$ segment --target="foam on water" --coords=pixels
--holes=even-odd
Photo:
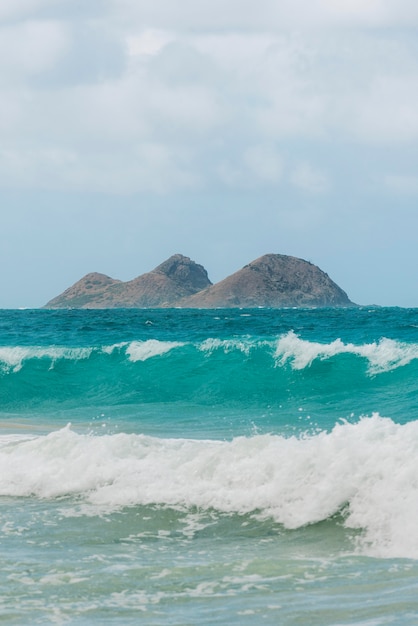
[[[330,343],[312,342],[300,339],[292,330],[278,340],[274,356],[278,365],[283,365],[289,362],[294,369],[303,369],[310,366],[316,359],[325,360],[341,354],[352,354],[366,358],[369,362],[369,374],[376,374],[392,370],[407,365],[412,361],[418,358],[418,345],[400,342],[383,337],[379,342],[357,345],[350,343],[345,343],[338,339]]]
[[[280,368],[288,364],[295,370],[301,370],[311,366],[315,360],[324,360],[346,354],[362,357],[368,361],[368,373],[373,375],[403,367],[418,359],[418,344],[402,342],[387,338],[383,338],[376,342],[362,344],[344,343],[340,338],[328,343],[323,343],[301,339],[295,332],[291,331],[274,340],[246,337],[231,339],[209,338],[199,342],[166,341],[151,339],[141,341],[121,342],[109,345],[80,347],[42,346],[0,346],[0,371],[7,373],[20,371],[25,361],[50,360],[52,368],[58,360],[76,361],[89,359],[93,354],[112,356],[115,352],[125,357],[133,363],[165,355],[176,349],[188,348],[192,347],[197,355],[201,353],[208,357],[221,350],[225,355],[232,353],[241,353],[246,359],[256,350],[261,350],[272,357],[274,364]],[[186,358],[190,358],[190,352]]]
[[[145,361],[150,358],[163,355],[169,352],[175,348],[183,346],[184,344],[180,342],[162,341],[151,339],[144,341],[134,341],[129,344],[126,349],[126,353],[130,361],[134,362],[141,361]]]
[[[418,573],[418,480],[416,476],[418,444],[418,310],[354,308],[343,310],[131,310],[1,311],[0,322],[0,524],[2,550],[0,620],[17,623],[137,624],[139,614],[149,626],[160,624],[276,624],[417,623],[416,585]]]
[[[75,361],[89,358],[94,350],[92,347],[86,347],[80,348],[74,347],[42,347],[32,346],[28,347],[14,346],[9,347],[0,347],[0,371],[8,372],[12,371],[17,373],[22,367],[24,361],[46,359],[50,360],[52,366],[57,361],[62,359]]]
[[[214,352],[221,349],[226,354],[235,351],[240,352],[247,356],[249,355],[252,349],[254,349],[260,345],[265,345],[266,342],[259,342],[252,340],[240,340],[228,339],[210,338],[197,345],[199,350],[205,353],[209,356]]]
[[[362,530],[357,547],[364,553],[387,557],[418,557],[418,533],[415,525],[418,514],[418,480],[416,470],[418,447],[418,422],[399,425],[389,419],[374,415],[354,424],[340,423],[329,433],[324,431],[312,436],[286,438],[278,435],[262,435],[249,438],[238,437],[230,441],[179,439],[162,439],[133,434],[97,435],[81,435],[68,428],[22,441],[0,436],[0,496],[51,498],[77,496],[90,506],[90,513],[110,512],[126,506],[157,504],[241,514],[253,514],[261,518],[270,518],[292,530],[342,514],[346,527]]]

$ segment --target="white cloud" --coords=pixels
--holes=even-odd
[[[59,182],[65,172],[67,176],[71,176],[71,172],[72,168],[77,161],[77,154],[55,148],[45,149],[15,149],[11,148],[3,148],[0,152],[0,183],[3,188],[14,187],[29,187],[45,189],[56,189],[60,186]]]
[[[272,146],[264,145],[254,145],[256,146],[251,146],[244,151],[244,162],[247,166],[250,177],[262,182],[275,184],[282,178],[283,164],[282,158]]]
[[[283,181],[283,163],[303,161],[289,173],[293,186],[321,194],[330,187],[329,176],[311,164],[303,145],[321,146],[332,168],[334,146],[377,145],[417,141],[418,137],[418,78],[417,45],[414,38],[403,37],[395,30],[355,30],[356,23],[379,25],[391,16],[394,24],[401,14],[389,0],[371,0],[369,4],[353,0],[315,0],[307,6],[299,0],[278,2],[267,0],[256,6],[248,0],[204,1],[179,0],[175,5],[164,0],[147,1],[120,0],[103,5],[101,17],[80,22],[71,20],[71,3],[66,4],[68,16],[60,21],[52,18],[54,3],[38,2],[19,3],[20,9],[50,11],[51,18],[21,20],[0,29],[0,145],[11,157],[11,163],[19,163],[19,154],[26,167],[16,168],[9,180],[45,187],[52,183],[47,168],[52,168],[60,185],[102,188],[141,190],[162,190],[223,183],[240,188],[268,188]],[[309,18],[326,30],[306,29],[296,34],[286,27]],[[327,29],[330,23],[352,24],[351,30]],[[8,166],[3,158],[1,178],[6,182]],[[413,4],[400,0],[402,7],[414,13]],[[112,59],[119,53],[121,62],[113,66]],[[108,182],[98,173],[99,163]]]
[[[93,151],[81,154],[75,151],[52,148],[22,150],[4,149],[0,151],[0,185],[5,189],[15,187],[31,189],[49,189],[63,191],[70,189],[74,191],[92,191],[104,193],[131,194],[139,191],[165,194],[177,189],[192,189],[198,187],[200,182],[190,165],[193,156],[186,151],[181,152],[158,143],[141,143],[127,155],[118,154],[112,156],[107,152]]]
[[[267,185],[267,186],[276,185],[281,182],[283,171],[283,159],[274,146],[266,143],[262,144],[250,145],[240,152],[227,158],[222,158],[217,168],[217,175],[222,182],[228,186],[237,188],[246,189]]]
[[[304,162],[296,166],[292,171],[290,175],[290,180],[291,184],[306,192],[314,194],[321,194],[330,190],[330,183],[329,178],[326,173],[306,162]]]
[[[356,137],[364,142],[374,142],[383,143],[416,141],[418,137],[418,109],[416,105],[418,98],[418,70],[412,74],[405,74],[400,67],[398,74],[375,76],[362,94],[357,90],[345,103],[347,124],[346,128],[351,130]],[[351,110],[347,109],[351,104]]]
[[[228,71],[238,72],[238,75],[249,74],[258,69],[260,61],[268,52],[270,47],[276,43],[276,37],[270,34],[262,34],[250,31],[242,33],[225,31],[227,32],[222,32],[208,33],[196,35],[183,36],[196,50],[212,59],[218,67]]]
[[[57,0],[3,0],[0,4],[0,21],[5,20],[10,20],[22,18],[24,19],[40,10],[52,5]]]
[[[180,0],[174,3],[166,0],[142,0],[140,4],[135,0],[111,0],[112,19],[131,26],[144,24],[149,27],[187,32],[197,31],[206,32],[227,30],[236,32],[241,31],[276,33],[285,29],[301,29],[306,31],[352,27],[377,28],[393,24],[409,26],[418,21],[418,9],[415,0],[342,0],[286,0],[261,0],[257,4],[250,0]]]
[[[367,0],[367,3],[363,0],[319,0],[318,7],[322,13],[323,17],[330,21],[343,22],[371,25],[382,22],[387,15],[387,8],[384,0]]]
[[[129,35],[128,34],[127,41],[129,55],[134,56],[152,56],[157,54],[169,43],[173,40],[173,36],[166,31],[155,29],[146,29],[139,34]]]
[[[9,89],[7,90],[0,90],[0,144],[9,141],[16,144],[16,143],[20,142],[20,135],[23,130],[21,126],[22,118],[22,108],[24,97],[22,98],[21,94],[17,94],[13,91]]]
[[[13,83],[16,79],[20,80],[52,69],[69,49],[70,39],[67,26],[61,22],[32,20],[0,27],[0,84],[6,80]]]
[[[418,193],[418,178],[413,168],[418,138],[418,43],[415,32],[418,21],[417,0],[278,0],[92,0],[0,0],[0,189],[2,199],[24,197],[25,209],[16,220],[15,241],[19,242],[23,223],[26,228],[24,275],[33,257],[33,231],[21,215],[29,215],[38,225],[37,197],[50,204],[49,213],[39,228],[45,240],[55,241],[62,220],[49,218],[61,212],[74,227],[67,257],[61,256],[62,266],[73,267],[74,246],[84,248],[90,263],[102,253],[110,270],[115,260],[108,256],[116,228],[133,235],[129,271],[137,254],[156,254],[171,247],[173,238],[218,261],[219,278],[237,252],[244,263],[269,249],[315,257],[318,249],[334,250],[333,263],[339,263],[345,248],[364,266],[370,250],[370,240],[380,240],[383,261],[394,229],[398,227],[414,251],[414,200]],[[93,246],[99,221],[110,246]],[[403,207],[409,218],[409,228],[399,226],[398,212]],[[81,215],[86,215],[91,230],[77,228]],[[101,220],[107,208],[112,215],[112,227]],[[94,207],[90,192],[104,193]],[[121,213],[131,207],[130,218],[121,224]],[[60,241],[69,240],[66,224]],[[36,188],[52,192],[37,196]],[[131,194],[119,200],[111,194]],[[12,239],[4,234],[5,246]]]

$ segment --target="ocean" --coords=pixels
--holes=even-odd
[[[418,309],[361,307],[344,309],[102,310],[0,310],[0,620],[2,624],[204,625],[365,626],[418,624]]]

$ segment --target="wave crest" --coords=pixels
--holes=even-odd
[[[208,357],[219,351],[226,355],[233,353],[241,353],[244,358],[250,357],[255,351],[261,351],[271,356],[275,365],[281,367],[288,364],[295,370],[301,370],[310,367],[315,360],[326,360],[343,354],[358,356],[368,361],[368,373],[375,374],[385,372],[407,365],[418,358],[418,344],[401,342],[384,337],[377,342],[357,345],[352,343],[344,343],[340,338],[328,343],[313,342],[303,339],[291,331],[275,340],[268,340],[248,338],[234,339],[209,338],[197,343],[151,339],[141,341],[123,342],[106,346],[93,347],[27,346],[9,346],[0,347],[0,366],[3,371],[19,371],[25,361],[49,359],[53,365],[60,360],[76,361],[89,359],[93,354],[112,355],[116,352],[126,356],[129,361],[134,363],[165,355],[176,349],[187,348],[187,358],[190,358],[190,347],[197,354],[202,353]]]
[[[368,370],[371,375],[389,371],[407,365],[412,361],[418,358],[418,345],[405,343],[386,338],[382,338],[379,342],[357,345],[350,343],[344,343],[339,339],[327,344],[300,339],[294,332],[291,331],[278,340],[274,355],[277,365],[284,365],[289,362],[293,369],[299,370],[310,366],[316,359],[325,360],[343,354],[350,354],[366,358],[369,363]]]
[[[416,477],[416,460],[418,452],[418,422],[399,425],[377,414],[353,424],[340,423],[329,433],[324,431],[314,436],[285,438],[277,435],[260,435],[249,438],[239,437],[229,441],[174,439],[161,439],[142,435],[122,434],[97,436],[77,434],[69,427],[45,436],[18,441],[0,437],[0,494],[4,496],[32,496],[52,498],[77,494],[99,511],[111,511],[124,506],[155,504],[213,509],[228,513],[248,513],[271,518],[291,529],[318,522],[344,510],[346,527],[364,530],[360,540],[361,551],[377,556],[418,557],[418,534],[415,526],[418,513],[418,481]]]
[[[94,350],[92,347],[77,348],[73,347],[38,347],[34,346],[26,347],[15,346],[11,347],[0,347],[0,371],[7,372],[18,372],[22,368],[24,361],[46,359],[51,360],[51,367],[57,361],[62,359],[73,361],[88,359]]]

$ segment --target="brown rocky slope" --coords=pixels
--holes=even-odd
[[[98,273],[88,274],[61,294],[47,303],[44,308],[155,308],[174,305],[177,301],[209,286],[211,283],[204,268],[183,255],[175,254],[152,271],[139,276],[131,281],[123,282]]]
[[[179,304],[185,307],[209,308],[220,307],[271,307],[275,308],[286,307],[335,306],[349,306],[353,304],[343,290],[331,280],[327,274],[311,263],[295,257],[277,254],[267,254],[250,263],[240,270],[221,281],[192,296],[182,300]]]
[[[210,281],[204,268],[183,255],[176,254],[150,272],[126,282],[115,280],[102,274],[93,273],[86,276],[48,303],[44,308],[157,308],[174,306],[184,308],[279,307],[348,306],[353,305],[344,291],[330,279],[328,275],[311,263],[295,257],[277,254],[267,254],[253,261],[240,270],[214,285]]]

